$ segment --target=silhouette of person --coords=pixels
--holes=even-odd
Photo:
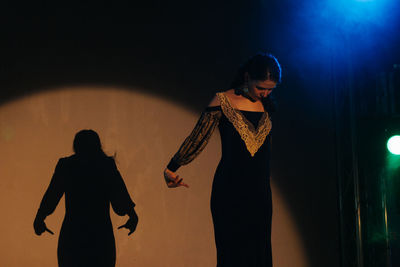
[[[115,267],[116,257],[115,241],[110,216],[110,204],[115,212],[120,216],[129,215],[128,221],[117,229],[125,228],[129,229],[128,236],[135,231],[138,221],[138,217],[134,209],[135,205],[131,199],[113,158],[108,156],[103,152],[99,136],[94,130],[81,130],[75,135],[73,146],[75,154],[68,157],[59,159],[50,183],[43,197],[34,222],[35,234],[40,235],[46,231],[53,234],[47,227],[44,221],[47,216],[53,213],[61,197],[65,194],[65,214],[60,233],[57,252],[59,267],[88,267],[92,266],[101,267]]]

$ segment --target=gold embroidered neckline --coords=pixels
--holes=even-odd
[[[245,143],[247,149],[253,157],[264,142],[266,137],[269,133],[272,127],[272,124],[268,114],[265,110],[258,124],[257,129],[255,129],[254,125],[242,114],[240,110],[234,109],[228,97],[223,93],[216,93],[219,99],[221,104],[221,108],[224,114],[233,125]]]

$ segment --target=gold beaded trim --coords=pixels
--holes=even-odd
[[[228,97],[223,93],[217,93],[218,98],[219,98],[222,110],[224,114],[233,125],[245,143],[247,149],[253,157],[258,150],[264,142],[272,127],[272,123],[269,117],[268,112],[264,112],[258,124],[257,129],[255,129],[253,125],[240,111],[233,108]]]

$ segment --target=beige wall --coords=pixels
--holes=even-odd
[[[218,131],[205,150],[194,162],[178,171],[191,188],[168,189],[164,184],[162,172],[169,159],[192,129],[199,114],[194,114],[177,105],[154,96],[115,88],[92,87],[60,88],[34,95],[0,106],[0,207],[2,214],[0,222],[0,266],[14,267],[27,266],[56,266],[56,251],[58,235],[64,212],[63,198],[54,214],[46,219],[47,226],[57,233],[53,236],[46,233],[39,237],[34,234],[32,223],[42,196],[49,182],[58,158],[72,154],[72,141],[75,133],[80,129],[89,128],[96,130],[99,134],[106,152],[110,155],[116,153],[117,164],[133,199],[136,203],[140,220],[137,231],[129,238],[125,230],[115,230],[117,249],[117,266],[178,267],[182,266],[199,267],[216,266],[216,257],[211,216],[209,209],[209,202],[213,173],[217,165],[220,154]],[[309,266],[295,222],[285,204],[285,199],[272,183],[274,209],[273,226],[273,252],[275,267],[298,267]],[[121,218],[112,214],[114,228],[125,222],[126,218]]]

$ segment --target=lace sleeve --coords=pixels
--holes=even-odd
[[[200,154],[207,144],[215,129],[218,125],[222,113],[219,107],[211,107],[213,108],[208,108],[203,111],[195,127],[189,136],[185,140],[181,146],[178,151],[173,157],[167,167],[170,170],[175,172],[180,166],[185,165],[189,163],[193,160]]]

